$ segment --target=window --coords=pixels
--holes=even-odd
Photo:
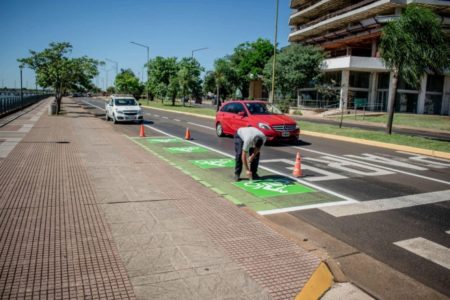
[[[370,73],[366,72],[356,72],[352,71],[350,72],[349,85],[351,87],[360,88],[364,88],[368,89],[369,87],[369,83]]]
[[[133,106],[137,105],[135,100],[133,99],[115,99],[115,105],[118,106]]]
[[[232,108],[232,104],[234,103],[229,103],[231,104],[228,104],[222,107],[221,112],[225,112],[230,113],[233,112],[229,110]]]
[[[242,104],[240,103],[235,103],[235,113],[237,114],[241,112],[245,112],[245,110]]]

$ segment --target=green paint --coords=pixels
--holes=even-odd
[[[166,151],[173,154],[188,153],[199,153],[208,152],[208,150],[204,148],[196,146],[189,146],[187,147],[171,147],[165,148]]]
[[[234,167],[235,163],[235,160],[231,159],[206,159],[202,160],[190,160],[191,163],[203,169],[218,168],[230,168]]]
[[[240,181],[233,184],[258,197],[262,198],[269,197],[284,196],[296,194],[309,193],[314,191],[312,189],[287,179],[283,178],[279,178],[275,179],[270,179],[250,181]]]
[[[178,138],[166,138],[160,137],[162,138],[156,137],[154,138],[147,138],[146,141],[151,144],[158,143],[178,143],[182,142],[182,140]]]

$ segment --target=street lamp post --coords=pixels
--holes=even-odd
[[[194,56],[194,52],[200,51],[208,49],[207,47],[202,47],[204,48],[195,49],[191,51],[191,58],[195,57]]]
[[[278,16],[279,0],[276,0],[276,9],[275,28],[274,47],[273,63],[272,68],[272,86],[271,97],[269,98],[269,102],[272,103],[274,102],[275,88],[275,72],[276,58],[277,42],[278,22]]]
[[[22,78],[23,72],[23,66],[21,65],[19,66],[20,72],[20,94],[21,104],[21,108],[23,108],[23,83],[22,85],[23,81],[23,76]]]
[[[146,48],[147,52],[147,59],[146,63],[147,69],[147,82],[149,78],[148,77],[149,68],[148,64],[149,60],[149,46],[147,45],[142,44],[134,42],[129,42],[138,46],[140,46]],[[149,96],[148,83],[146,87],[147,89],[147,104],[149,100]]]

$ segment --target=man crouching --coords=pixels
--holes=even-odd
[[[247,176],[251,180],[260,178],[257,173],[260,155],[260,151],[263,144],[265,143],[266,139],[265,135],[259,130],[253,127],[243,127],[239,129],[234,137],[235,151],[235,171],[234,180],[239,182],[243,164],[245,168]]]

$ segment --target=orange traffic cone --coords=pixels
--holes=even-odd
[[[302,177],[301,160],[300,152],[298,152],[296,156],[296,159],[293,172],[293,176],[296,177]]]
[[[145,125],[141,124],[140,129],[140,137],[147,137],[145,135],[145,131],[144,126]]]
[[[186,140],[191,140],[191,136],[189,128],[186,128],[185,139]]]

